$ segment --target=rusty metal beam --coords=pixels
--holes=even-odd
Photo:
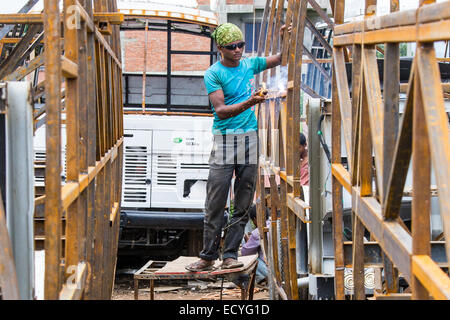
[[[14,71],[23,60],[30,52],[29,48],[33,49],[40,41],[33,41],[34,37],[41,32],[43,26],[30,26],[25,35],[14,48],[11,52],[9,56],[0,64],[0,79],[4,78],[5,76]]]
[[[0,14],[0,24],[43,24],[45,19],[43,15],[39,13],[19,13],[17,14]],[[124,20],[124,13],[108,13],[94,13],[94,23],[99,23],[101,22],[115,24],[122,24]],[[79,10],[78,14],[80,15],[80,18],[86,19],[87,15],[84,10],[77,8],[79,8],[76,3],[79,1],[75,1],[73,5]],[[72,13],[73,15],[77,9],[72,9]],[[60,21],[63,21],[63,17],[61,14]]]
[[[46,96],[47,108],[46,115],[47,119],[46,142],[46,170],[45,183],[47,196],[45,200],[45,259],[46,263],[45,274],[45,284],[44,293],[45,299],[58,299],[61,286],[60,266],[61,260],[61,218],[62,212],[61,189],[61,180],[60,176],[61,168],[61,117],[60,110],[61,71],[60,56],[61,58],[60,28],[59,1],[53,0],[45,0],[44,5],[44,20],[46,75]]]

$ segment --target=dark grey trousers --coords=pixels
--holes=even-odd
[[[224,217],[224,211],[230,188],[233,175],[235,172],[234,193],[234,212],[227,226],[223,252],[223,259],[228,258],[232,258],[237,259],[239,247],[243,237],[245,226],[249,219],[247,212],[252,203],[254,195],[254,187],[256,182],[257,166],[256,161],[252,158],[256,153],[256,133],[252,132],[250,139],[242,135],[238,135],[237,139],[234,139],[234,145],[239,144],[239,140],[245,142],[245,146],[241,149],[248,155],[242,158],[242,163],[236,159],[241,157],[233,155],[227,154],[227,158],[234,159],[233,161],[222,161],[222,154],[218,158],[217,148],[222,149],[222,142],[225,143],[225,139],[222,140],[221,136],[215,136],[214,145],[210,160],[210,167],[207,185],[207,193],[205,205],[205,209],[203,243],[203,249],[200,254],[200,258],[207,260],[216,260],[219,256],[219,248],[221,236],[221,232],[225,222]],[[234,147],[234,151],[240,148]]]

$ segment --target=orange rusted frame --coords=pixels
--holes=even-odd
[[[450,39],[450,28],[449,2],[436,4],[432,1],[421,1],[419,9],[402,12],[396,12],[380,17],[373,15],[360,22],[335,25],[334,53],[343,46],[355,44],[352,62],[360,66],[352,76],[358,76],[359,69],[363,77],[363,84],[354,86],[352,96],[358,100],[351,102],[356,109],[356,122],[349,126],[348,108],[343,108],[342,103],[348,105],[349,88],[345,86],[345,75],[340,74],[336,76],[341,85],[333,88],[338,91],[333,98],[333,135],[332,149],[334,153],[332,166],[333,184],[333,209],[340,214],[342,208],[342,186],[352,194],[352,210],[355,214],[353,245],[353,266],[355,273],[355,294],[358,299],[363,299],[360,274],[363,267],[360,221],[378,242],[385,255],[384,268],[397,268],[410,285],[413,299],[427,299],[430,295],[436,299],[450,299],[450,279],[431,258],[430,211],[430,188],[431,162],[435,170],[440,208],[445,236],[450,235],[450,190],[448,183],[450,176],[450,141],[448,137],[449,128],[444,105],[445,84],[441,83],[439,70],[432,42]],[[387,113],[392,105],[383,107],[377,69],[374,44],[381,43],[412,42],[417,41],[417,48],[407,88],[398,85],[398,75],[394,70],[399,57],[388,50],[399,47],[387,47],[385,54],[397,61],[389,61],[392,67],[385,69],[384,80],[396,85],[392,93],[387,92],[393,88],[385,88],[385,103],[398,104],[398,91],[407,91],[407,99],[402,124],[398,133],[395,122],[389,125],[392,115]],[[413,188],[408,195],[412,196],[412,233],[407,229],[399,217],[399,211],[410,160],[413,164]],[[352,138],[353,166],[349,173],[340,162],[340,134],[342,121],[345,131],[346,125],[359,130]],[[343,59],[335,54],[334,65],[335,71],[342,70]],[[396,287],[395,283],[386,283],[391,294]],[[450,252],[450,240],[445,241],[447,256]],[[391,1],[391,10],[398,8],[398,1]],[[385,270],[385,277],[396,277],[391,271]],[[366,0],[366,6],[376,3],[372,0]],[[335,265],[340,257],[335,250]],[[336,279],[336,285],[341,286],[342,279]],[[358,49],[358,45],[363,45],[361,55]],[[371,188],[376,179],[376,189]]]
[[[44,22],[44,18],[42,14],[38,13],[26,13],[22,14],[0,14],[0,24],[40,24]],[[108,22],[112,24],[121,24],[124,19],[124,15],[121,13],[94,13],[94,23],[104,22]],[[84,9],[79,9],[80,18],[87,20],[88,15]],[[92,21],[88,25],[93,26]],[[73,7],[78,5],[74,2]],[[63,17],[61,14],[61,21],[63,21]]]

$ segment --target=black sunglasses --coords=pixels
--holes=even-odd
[[[236,44],[233,44],[224,46],[222,46],[228,50],[235,50],[237,48],[241,49],[242,48],[245,46],[245,42],[240,42]]]

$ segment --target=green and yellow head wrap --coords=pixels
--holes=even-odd
[[[226,45],[232,42],[240,40],[243,40],[243,35],[240,29],[234,24],[230,23],[226,23],[218,26],[214,31],[211,36],[216,42],[217,45],[222,46]]]

